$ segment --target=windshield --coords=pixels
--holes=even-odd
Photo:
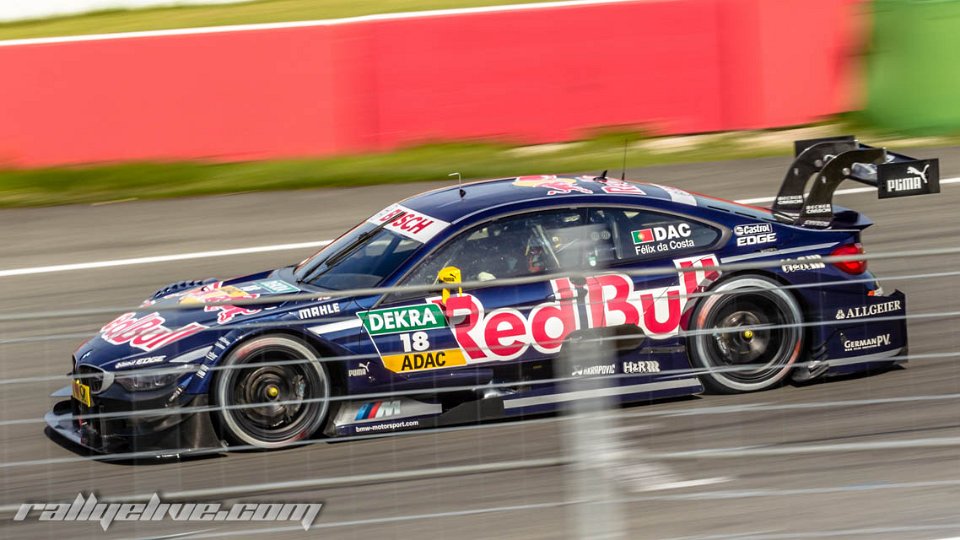
[[[355,243],[363,235],[368,233],[377,227],[376,225],[368,222],[363,222],[353,228],[322,248],[318,252],[299,263],[295,269],[295,276],[298,281],[302,281],[306,276],[309,271],[315,268],[326,259],[338,253],[347,247]]]
[[[414,253],[423,244],[415,240],[408,238],[370,222],[365,222],[350,231],[313,256],[304,261],[296,268],[295,273],[298,282],[306,282],[317,287],[330,290],[342,290],[372,287],[379,284]]]

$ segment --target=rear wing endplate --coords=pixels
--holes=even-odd
[[[799,141],[795,142],[795,159],[785,177],[772,209],[793,219],[795,224],[816,227],[829,227],[833,218],[832,198],[838,186],[844,181],[849,179],[877,188],[880,199],[936,193],[940,192],[939,159],[920,160],[901,154],[862,144],[851,135]],[[812,178],[814,182],[806,196],[806,187]]]

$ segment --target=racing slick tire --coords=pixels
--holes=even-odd
[[[232,443],[263,449],[273,449],[286,446],[313,435],[325,421],[330,409],[331,378],[318,353],[306,342],[291,336],[267,335],[243,343],[228,354],[213,385],[213,400],[216,405],[221,433]]]
[[[801,310],[792,295],[781,288],[777,282],[761,276],[751,275],[735,277],[719,283],[697,306],[691,318],[690,328],[692,335],[687,339],[692,362],[707,371],[699,377],[708,389],[721,393],[740,393],[764,390],[781,384],[801,354],[803,335]]]

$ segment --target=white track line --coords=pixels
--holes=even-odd
[[[835,195],[852,194],[874,192],[878,189],[874,187],[861,187],[859,188],[852,188],[839,190],[835,191]],[[736,200],[735,202],[742,204],[757,204],[769,202],[773,202],[776,197],[772,196],[770,197],[764,197],[749,199]],[[940,179],[940,185],[960,183],[960,177],[951,177],[951,178]]]
[[[332,19],[237,25],[117,33],[21,39],[0,41],[0,47],[5,47],[123,39],[237,32],[344,25],[368,22],[445,16],[532,10],[637,2],[643,0],[568,0],[561,1],[467,8],[444,9],[370,15]]]
[[[633,491],[641,492],[662,491],[704,486],[730,482],[735,479],[731,477],[711,477],[707,478],[690,480],[681,480],[666,482],[649,484]]]
[[[0,270],[0,278],[6,277],[68,271],[82,270],[177,261],[259,253],[321,247],[328,244],[333,240],[323,240],[319,241],[271,245],[211,251],[207,251],[178,254],[79,263]],[[874,187],[864,187],[836,190],[835,195],[863,193],[875,191]],[[762,197],[758,198],[736,200],[735,202],[743,204],[757,204],[774,201],[775,197]],[[940,184],[953,184],[960,183],[960,177],[941,179]]]
[[[67,271],[92,269],[143,264],[151,264],[155,263],[227,256],[287,250],[303,249],[313,247],[321,247],[329,244],[331,240],[272,245],[222,250],[197,252],[158,256],[144,257],[58,265],[4,270],[0,270],[0,277],[5,277]]]

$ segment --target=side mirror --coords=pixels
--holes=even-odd
[[[461,271],[458,267],[448,266],[440,270],[437,275],[437,282],[445,284],[461,284]],[[442,303],[445,304],[451,293],[448,288],[444,287],[441,294]],[[458,295],[462,295],[462,287],[457,286]]]

